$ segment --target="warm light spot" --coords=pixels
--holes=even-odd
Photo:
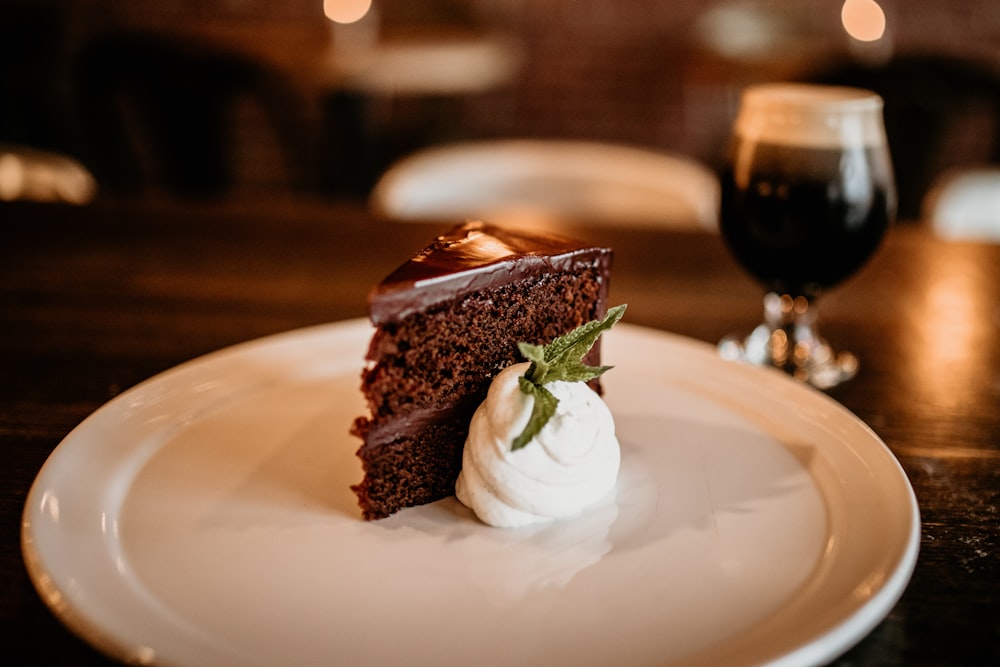
[[[929,342],[928,356],[934,359],[937,368],[948,368],[964,360],[976,343],[973,327],[977,319],[977,305],[974,298],[974,286],[968,283],[968,276],[960,271],[942,277],[928,289],[924,326]]]
[[[885,34],[886,22],[885,15],[878,3],[873,0],[845,0],[841,13],[842,24],[847,33],[855,39],[864,42],[871,42],[879,39]]]
[[[324,0],[323,4],[325,17],[335,22],[345,24],[357,22],[366,15],[371,6],[371,0]]]
[[[924,296],[914,314],[914,329],[906,335],[915,343],[910,369],[914,374],[914,388],[921,393],[922,399],[955,410],[968,401],[970,391],[974,391],[984,370],[972,362],[981,358],[983,346],[989,344],[990,329],[983,326],[983,314],[988,306],[986,295],[990,292],[981,282],[983,273],[974,269],[976,265],[960,255],[944,250],[915,260],[921,264],[926,284],[919,290]]]
[[[16,156],[8,153],[6,154],[0,154],[0,200],[10,201],[19,198],[23,193],[25,182],[25,171],[22,161]]]

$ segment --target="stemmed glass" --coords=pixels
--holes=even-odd
[[[872,92],[853,88],[785,83],[752,86],[744,91],[732,134],[726,169],[723,173],[719,231],[735,259],[765,288],[764,321],[745,338],[729,336],[719,343],[721,357],[778,367],[819,388],[830,388],[855,376],[859,361],[849,352],[835,352],[817,331],[816,298],[857,271],[875,252],[895,215],[896,193],[882,116],[882,99]]]

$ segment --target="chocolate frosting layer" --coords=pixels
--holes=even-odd
[[[572,270],[576,266],[598,264],[606,281],[613,251],[553,234],[506,229],[477,220],[459,226],[439,237],[384,279],[372,292],[369,298],[369,315],[374,325],[398,320],[440,302],[461,296],[487,287],[504,285],[526,277],[552,272]]]

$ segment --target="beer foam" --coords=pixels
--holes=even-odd
[[[740,110],[733,131],[739,138],[756,142],[817,148],[880,147],[886,143],[882,114],[883,100],[871,91],[857,88],[790,83],[755,85],[743,91]]]

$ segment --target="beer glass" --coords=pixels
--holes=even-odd
[[[727,165],[722,176],[720,233],[737,262],[765,288],[763,322],[745,338],[730,336],[719,342],[722,357],[778,367],[819,388],[827,389],[855,376],[859,364],[850,352],[835,352],[817,331],[816,298],[857,271],[874,253],[895,216],[896,193],[882,116],[882,99],[874,93],[861,89],[804,84],[778,83],[750,87],[744,91],[731,137]]]

